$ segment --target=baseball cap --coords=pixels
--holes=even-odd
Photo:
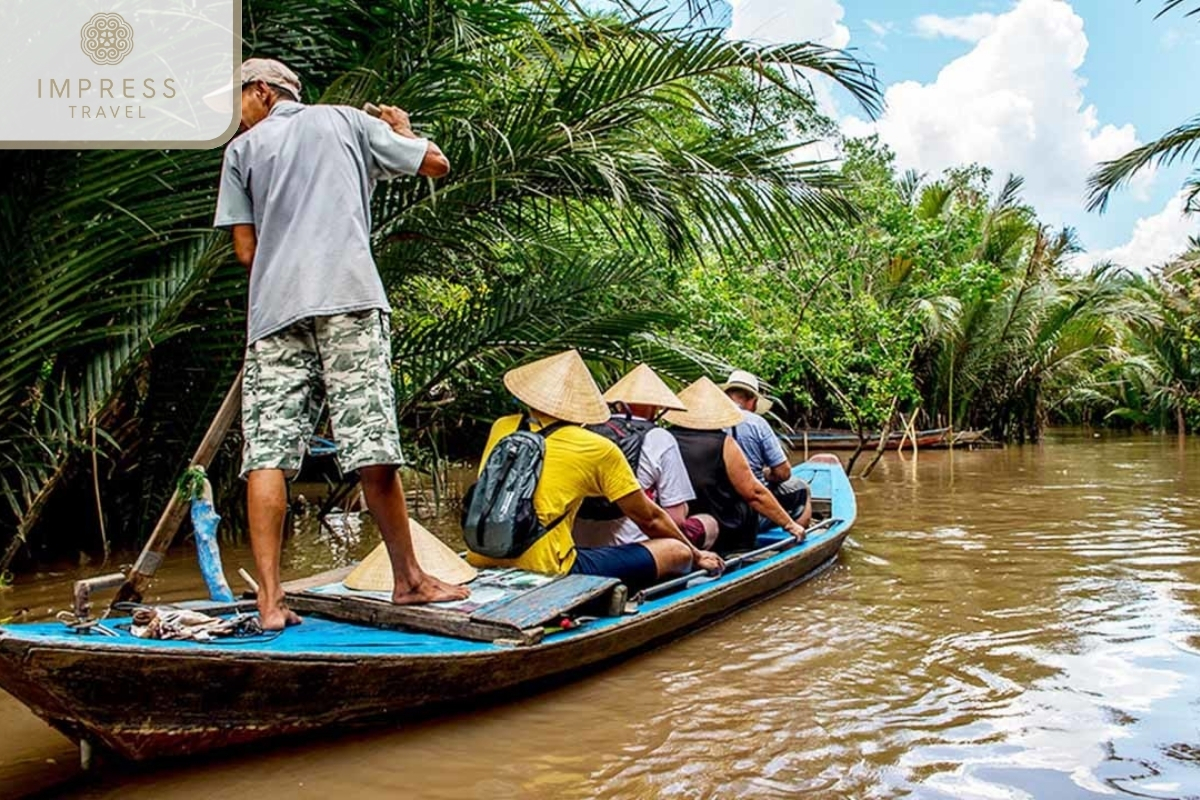
[[[277,59],[251,58],[244,61],[240,68],[240,77],[235,76],[234,80],[228,85],[205,95],[203,99],[210,108],[222,113],[232,112],[235,97],[245,85],[253,82],[262,81],[286,90],[292,94],[294,99],[299,100],[301,92],[301,82],[296,73]]]

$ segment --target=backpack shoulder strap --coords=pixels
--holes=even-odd
[[[544,438],[547,438],[554,433],[562,428],[575,425],[574,423],[562,420],[558,420],[550,425],[543,427],[536,432]]]
[[[577,424],[563,420],[559,420],[540,429],[536,432],[545,439],[564,427],[573,426]],[[545,527],[545,532],[547,533],[559,525],[566,517],[568,512],[564,511],[563,513],[553,520],[550,524]]]

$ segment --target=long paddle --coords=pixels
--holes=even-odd
[[[651,599],[683,586],[694,579],[712,576],[706,570],[697,570],[690,573],[671,580],[656,584],[642,591],[637,598],[639,602]],[[759,556],[779,550],[783,550],[800,543],[793,536],[788,537],[764,546],[755,550],[744,553],[726,560],[725,565],[725,573],[746,561]],[[841,519],[829,518],[806,529],[806,535],[829,527],[842,521]]]
[[[189,509],[190,500],[178,491],[173,491],[170,499],[145,546],[117,592],[113,603],[126,602],[141,602],[142,592],[159,567]],[[197,466],[208,467],[241,408],[241,393],[243,373],[240,369],[190,462],[189,468]]]

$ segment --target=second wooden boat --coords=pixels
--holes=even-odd
[[[853,450],[859,447],[860,440],[858,434],[849,430],[818,429],[801,431],[791,434],[783,434],[779,437],[794,451],[803,451],[806,446],[810,452],[826,450]],[[945,441],[950,428],[940,428],[917,431],[916,443],[919,448],[938,446]],[[904,437],[904,431],[894,431],[889,434],[885,447],[886,451],[898,449]],[[868,435],[863,445],[863,450],[872,450],[877,448],[880,440],[880,434],[876,432]],[[912,442],[910,437],[906,442]]]

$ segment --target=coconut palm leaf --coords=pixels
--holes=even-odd
[[[1117,159],[1101,163],[1098,169],[1089,179],[1088,211],[1105,211],[1112,192],[1127,184],[1140,170],[1149,165],[1168,166],[1178,161],[1188,160],[1194,163],[1200,151],[1200,117],[1195,117],[1156,140],[1134,149]],[[1185,184],[1187,203],[1191,206],[1200,194],[1200,177],[1193,175]]]
[[[1163,0],[1163,7],[1156,13],[1155,18],[1160,17],[1172,11],[1181,6],[1185,6],[1188,0]],[[1185,12],[1185,16],[1192,16],[1200,14],[1200,4]]]

